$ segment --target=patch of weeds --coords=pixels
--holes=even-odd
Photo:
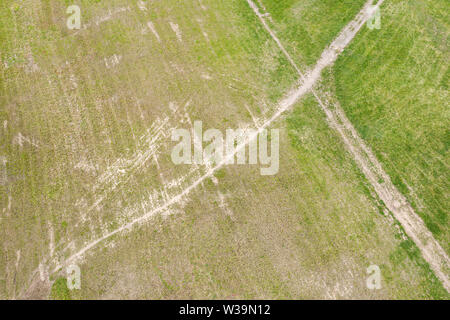
[[[51,292],[49,298],[52,300],[72,300],[70,291],[68,287],[67,286],[67,280],[64,278],[58,278],[53,284],[51,290]]]

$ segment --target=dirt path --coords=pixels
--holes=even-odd
[[[347,117],[336,99],[323,91],[312,88],[311,90],[326,115],[329,125],[339,133],[346,147],[374,189],[378,196],[401,224],[407,234],[415,243],[421,251],[423,256],[442,283],[446,290],[450,293],[450,284],[448,273],[450,262],[446,253],[408,202],[406,198],[398,191],[374,154],[357,132]],[[280,48],[286,57],[305,83],[311,81],[315,82],[325,66],[332,64],[343,50],[351,41],[374,11],[369,11],[373,1],[368,1],[354,20],[349,23],[327,49],[323,53],[316,66],[306,78],[284,47],[281,42],[265,21],[265,15],[260,13],[258,7],[250,0],[246,0],[259,18],[265,28]],[[375,5],[379,7],[385,0],[381,0]]]

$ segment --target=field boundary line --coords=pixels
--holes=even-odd
[[[407,235],[411,238],[421,251],[423,257],[429,264],[431,268],[442,283],[445,289],[450,293],[450,282],[446,272],[450,265],[450,261],[446,253],[401,192],[395,186],[372,151],[359,135],[353,125],[346,116],[344,111],[337,101],[331,103],[326,98],[322,99],[313,87],[311,91],[326,115],[328,124],[337,131],[341,137],[347,150],[352,154],[353,158],[377,194],[404,229]],[[284,47],[280,40],[264,19],[265,15],[260,13],[258,8],[252,0],[247,1],[265,28],[284,54],[292,66],[305,82],[305,76]],[[354,19],[344,29],[328,48],[335,48],[339,50],[344,48],[353,38],[364,24]],[[376,5],[372,6],[373,0],[368,0],[362,10],[366,12],[366,16],[374,14],[374,9],[380,7],[384,0],[379,0]],[[324,58],[325,49],[320,60]],[[344,47],[339,44],[344,43]]]

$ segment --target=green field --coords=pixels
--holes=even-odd
[[[81,290],[70,290],[65,285],[63,268],[68,258],[103,236],[163,206],[195,182],[208,168],[171,163],[171,128],[191,128],[194,120],[202,120],[205,127],[223,130],[261,123],[275,113],[278,101],[298,85],[299,77],[245,0],[139,1],[18,1],[4,0],[0,7],[0,298],[85,299],[202,299],[346,299],[446,299],[450,297],[423,259],[419,251],[375,195],[312,96],[307,95],[270,127],[281,129],[279,174],[261,177],[258,166],[240,165],[225,166],[173,205],[132,227],[99,242],[75,262],[81,267]],[[422,85],[396,86],[395,107],[405,121],[400,128],[393,115],[377,120],[377,97],[386,91],[383,81],[400,81],[401,75],[380,70],[387,64],[372,65],[374,76],[369,76],[362,59],[375,61],[390,53],[384,46],[393,36],[386,26],[400,23],[394,10],[393,17],[383,13],[383,27],[377,33],[363,30],[335,66],[336,94],[354,124],[379,157],[395,182],[405,180],[415,192],[413,196],[403,190],[443,245],[448,249],[448,223],[446,219],[445,156],[445,124],[445,90],[435,92],[436,83],[446,90],[445,75],[437,82],[435,74],[446,70],[444,33],[432,51],[426,39],[416,50],[431,50],[442,62],[434,69],[414,71],[415,77],[424,74]],[[323,50],[360,9],[365,1],[263,1],[273,27],[296,62],[303,68],[313,65]],[[66,29],[66,7],[74,2],[81,7],[83,28],[79,31]],[[423,99],[430,108],[416,108],[426,114],[407,112],[405,99],[418,89],[423,90]],[[366,268],[375,264],[382,269],[382,289],[368,290]],[[392,156],[389,149],[419,160],[408,166]],[[404,140],[404,134],[418,122],[423,130],[414,132],[418,138]],[[396,46],[399,56],[392,55],[402,75],[401,46]],[[413,180],[423,169],[433,181]],[[50,281],[39,279],[39,264],[48,272]],[[387,133],[372,138],[374,123]],[[434,21],[424,17],[418,21],[432,28]],[[428,2],[430,16],[440,5]],[[378,45],[376,58],[365,52]],[[421,162],[434,166],[431,174]],[[363,105],[366,114],[355,112]],[[419,121],[428,115],[431,123]],[[436,14],[436,21],[448,22]],[[369,98],[378,83],[381,87]],[[411,7],[401,9],[412,14]]]
[[[370,145],[390,176],[394,183],[407,198],[446,251],[450,252],[450,231],[448,218],[450,177],[449,172],[450,121],[448,88],[449,82],[449,28],[450,19],[448,14],[450,7],[449,1],[388,1],[382,9],[382,28],[376,31],[364,30],[336,63],[334,74],[337,95],[346,113],[361,135]]]
[[[288,0],[262,0],[261,2],[270,14],[273,27],[277,31],[277,35],[283,40],[283,44],[296,62],[305,68],[314,66],[324,48],[334,39],[343,26],[347,23],[358,13],[366,0],[312,0],[308,1]]]

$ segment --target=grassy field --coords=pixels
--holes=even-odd
[[[449,201],[449,165],[450,123],[448,87],[449,83],[449,5],[448,1],[394,1],[386,2],[382,10],[382,26],[380,30],[364,30],[338,60],[335,67],[334,80],[338,97],[349,118],[372,148],[397,187],[405,195],[445,250],[450,253],[450,233],[448,215]]]
[[[62,272],[50,274],[50,283],[36,281],[35,271],[41,262],[50,271],[91,242],[162,205],[198,179],[207,168],[172,164],[170,157],[172,128],[191,128],[193,120],[202,120],[205,127],[222,129],[253,125],[252,115],[261,122],[271,116],[278,100],[297,84],[299,78],[244,0],[160,1],[138,1],[79,1],[84,28],[79,31],[67,31],[65,10],[70,1],[6,1],[0,3],[0,157],[2,168],[0,184],[0,298],[32,297],[60,299],[116,298],[449,298],[447,294],[409,240],[372,194],[369,187],[311,97],[298,104],[293,112],[273,125],[282,131],[279,175],[262,177],[255,166],[227,166],[179,202],[148,220],[93,247],[79,263],[82,273],[81,290],[67,290]],[[325,46],[356,13],[363,1],[342,2],[286,1],[286,7],[263,1],[278,27],[285,25],[286,42],[299,62],[311,65]],[[382,290],[369,290],[366,286],[366,268],[372,264],[380,265],[383,277]],[[304,10],[305,20],[297,30],[297,21],[291,19],[302,5],[323,10]]]
[[[274,0],[259,0],[260,8],[264,7],[270,15],[270,21],[278,36],[283,40],[283,44],[296,62],[304,68],[313,66],[326,46],[334,39],[343,26],[357,14],[366,1],[364,0],[313,0],[309,1],[287,0],[282,1]]]

